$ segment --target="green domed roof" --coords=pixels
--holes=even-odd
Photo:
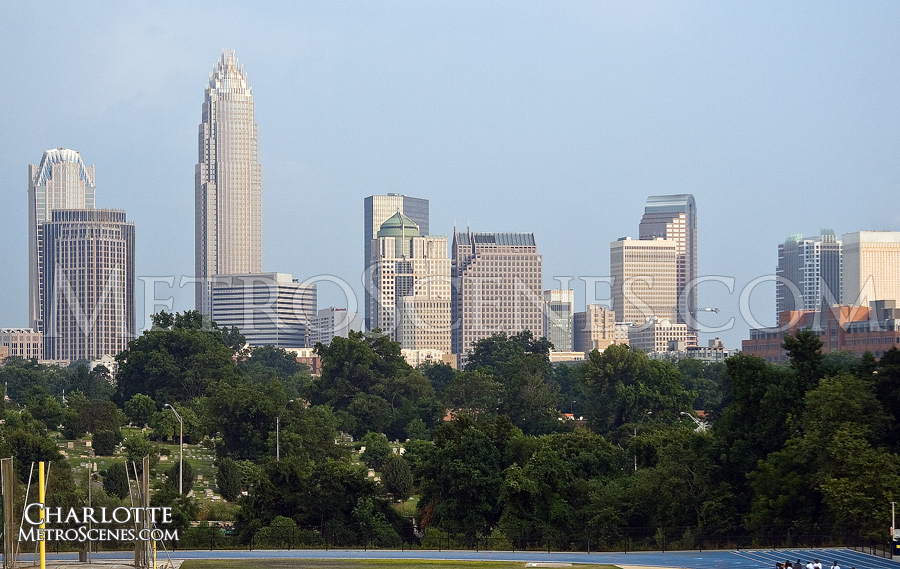
[[[388,218],[380,227],[376,237],[401,237],[408,238],[420,236],[418,225],[408,217],[399,212]]]

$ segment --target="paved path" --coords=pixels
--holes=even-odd
[[[177,551],[170,555],[174,559],[397,559],[464,560],[502,560],[526,562],[587,563],[652,568],[698,569],[774,569],[776,562],[801,559],[804,563],[817,557],[827,569],[836,559],[843,569],[900,569],[900,563],[846,549],[788,550],[774,550],[706,551],[607,553],[572,553],[468,551],[327,550],[257,550]],[[101,561],[128,560],[132,554],[125,552],[94,553],[94,560]],[[55,561],[70,561],[68,566],[85,568],[85,564],[74,564],[77,554],[61,554],[48,556]],[[166,556],[159,554],[158,559],[164,561]]]

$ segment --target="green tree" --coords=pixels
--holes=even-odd
[[[217,449],[218,456],[230,456],[238,460],[258,460],[269,454],[270,449],[275,450],[268,443],[270,439],[274,442],[274,433],[277,419],[288,401],[283,385],[275,378],[262,383],[253,383],[248,381],[222,382],[213,387],[204,403],[209,430],[213,433],[217,433],[222,437]]]
[[[367,467],[378,471],[382,471],[386,461],[394,453],[386,436],[380,433],[369,432],[361,441],[366,447],[361,456],[361,460],[365,463]]]
[[[28,401],[27,408],[33,417],[43,423],[48,430],[56,430],[61,423],[66,420],[67,414],[65,409],[57,398],[44,392],[32,394]]]
[[[440,426],[434,433],[434,446],[430,448],[419,469],[423,479],[420,489],[421,498],[418,504],[419,518],[423,527],[433,526],[466,536],[471,540],[480,535],[489,535],[500,516],[499,500],[503,482],[502,472],[507,465],[504,459],[510,439],[522,433],[505,418],[497,418],[494,423],[477,423],[466,415]]]
[[[22,403],[26,401],[29,394],[34,391],[39,391],[45,393],[50,393],[48,388],[51,376],[55,373],[46,366],[38,364],[36,360],[27,360],[17,357],[9,357],[4,360],[4,364],[0,369],[0,378],[6,389],[6,394],[14,401]]]
[[[286,379],[307,369],[304,365],[298,362],[296,356],[282,348],[278,348],[271,345],[266,345],[250,348],[248,357],[240,361],[239,367],[250,373],[262,369],[270,370],[275,376],[281,379]]]
[[[646,354],[623,345],[612,345],[603,352],[592,351],[580,370],[585,402],[585,412],[593,429],[602,434],[611,432],[626,424],[641,422],[649,416],[656,421],[675,422],[679,417],[679,413],[691,411],[696,394],[685,390],[682,377],[677,367],[666,361],[651,361]]]
[[[336,409],[345,409],[358,393],[370,393],[375,386],[385,378],[393,377],[411,369],[400,353],[400,345],[390,340],[386,335],[376,332],[365,334],[358,332],[350,332],[347,338],[335,337],[329,346],[317,345],[316,350],[322,360],[322,372],[315,391],[312,395],[312,404],[330,404]]]
[[[417,417],[407,424],[405,431],[408,440],[428,440],[430,437],[428,427],[422,419]]]
[[[121,499],[125,498],[129,493],[129,487],[128,478],[125,465],[120,462],[115,462],[109,466],[103,477],[103,485],[104,491],[108,494],[116,496]]]
[[[319,462],[329,458],[339,459],[347,457],[349,451],[335,442],[338,436],[337,419],[329,406],[317,406],[305,407],[298,403],[289,406],[282,415],[281,428],[281,456],[298,455],[305,455],[315,462]],[[273,432],[269,442],[273,452],[276,443]]]
[[[644,461],[639,461],[639,467],[630,486],[628,501],[631,505],[630,523],[637,525],[715,527],[728,526],[736,521],[736,512],[732,498],[733,490],[721,477],[715,440],[711,434],[684,427],[658,427],[638,438],[643,450]]]
[[[499,370],[510,363],[520,359],[527,355],[534,355],[543,356],[546,360],[553,345],[545,338],[535,339],[530,329],[508,336],[503,332],[477,341],[473,345],[473,349],[469,356],[466,367],[467,371],[482,368],[491,368],[495,370]]]
[[[489,372],[477,370],[457,373],[444,391],[444,402],[453,415],[467,414],[473,416],[493,417],[496,413],[502,390],[501,385]]]
[[[382,478],[387,492],[396,500],[402,502],[408,500],[412,493],[413,480],[411,471],[409,466],[402,456],[393,453],[384,463]]]
[[[391,407],[382,396],[359,392],[345,409],[354,419],[351,433],[354,437],[358,437],[372,430],[380,432],[387,430],[391,422]]]
[[[725,363],[711,363],[692,358],[683,358],[676,364],[683,378],[683,385],[685,389],[696,393],[698,397],[694,400],[693,408],[697,410],[705,410],[711,412],[714,416],[719,414],[725,402],[724,386]]]
[[[67,393],[81,392],[87,399],[108,399],[113,395],[115,390],[112,386],[110,371],[104,366],[98,365],[92,371],[86,361],[79,361],[62,371],[62,389]]]
[[[896,347],[886,351],[878,363],[877,368],[864,375],[873,378],[876,396],[881,405],[884,412],[890,419],[890,424],[882,442],[894,453],[900,452],[900,351]]]
[[[173,492],[177,492],[179,485],[178,481],[179,476],[180,469],[182,473],[182,482],[183,493],[187,494],[191,491],[194,480],[196,476],[194,469],[190,462],[185,461],[182,470],[180,461],[176,461],[165,473],[166,477],[166,487]]]
[[[235,460],[226,457],[217,460],[216,482],[219,492],[224,499],[230,502],[234,502],[241,494],[243,483],[243,476],[240,467]]]
[[[786,334],[781,348],[788,352],[790,366],[794,373],[798,384],[799,391],[804,393],[816,387],[819,380],[823,375],[823,368],[822,364],[824,356],[821,351],[823,345],[817,333],[809,329],[799,329],[794,336]]]
[[[122,417],[119,410],[113,402],[106,400],[87,400],[78,392],[77,392],[70,395],[68,408],[70,412],[65,414],[63,421],[64,428],[63,433],[67,439],[81,438],[86,433],[95,433],[102,430],[118,430],[122,423]]]
[[[798,392],[790,371],[781,366],[769,364],[759,357],[741,354],[726,359],[725,387],[732,400],[712,426],[720,450],[724,479],[735,488],[735,498],[743,502],[740,509],[748,508],[751,494],[747,486],[747,475],[769,454],[782,449],[791,433],[788,417],[799,417],[802,412],[804,394]]]
[[[151,397],[137,393],[124,403],[124,411],[129,421],[137,427],[142,428],[148,425],[156,412],[156,403]]]
[[[428,378],[436,394],[441,395],[445,389],[453,379],[457,372],[453,367],[445,363],[426,363],[419,367],[423,375]]]
[[[553,380],[553,374],[549,361],[549,351],[551,344],[543,338],[536,341],[529,330],[508,337],[504,332],[476,341],[466,367],[467,372],[479,371],[492,377],[500,386],[500,393],[496,403],[497,413],[506,415],[518,427],[527,433],[538,434],[555,430],[559,427],[557,408],[561,402],[558,386]]]
[[[148,455],[150,467],[152,470],[159,461],[159,450],[143,433],[137,433],[126,438],[123,445],[125,453],[127,466],[133,463],[140,473],[143,469],[143,458]]]
[[[353,512],[353,516],[359,528],[365,543],[371,543],[377,547],[396,547],[400,542],[399,536],[388,520],[384,512],[371,497],[359,497]]]
[[[365,538],[358,529],[361,523],[367,524],[381,515],[395,528],[403,528],[404,522],[379,494],[377,484],[366,475],[366,470],[343,460],[327,459],[318,463],[297,456],[283,457],[280,462],[270,461],[251,479],[248,495],[240,501],[241,506],[236,515],[236,526],[240,539],[248,541],[254,530],[271,524],[277,515],[292,519],[300,526],[316,525],[328,534],[330,543],[337,545],[358,545]],[[362,519],[354,513],[361,499],[372,499],[372,507],[366,510],[370,515]]]
[[[880,438],[886,425],[884,414],[875,396],[871,378],[862,379],[847,371],[834,376],[821,378],[818,387],[808,392],[804,398],[802,416],[788,421],[794,428],[792,435],[783,448],[776,449],[748,475],[753,491],[753,499],[749,516],[750,523],[755,526],[785,523],[803,524],[823,520],[828,513],[824,499],[823,486],[828,479],[851,476],[849,469],[841,468],[833,453],[835,448],[861,448]],[[845,443],[846,432],[860,440],[852,444]],[[849,515],[848,520],[858,527],[858,520]],[[844,464],[849,462],[845,453],[840,456]]]
[[[527,446],[522,456],[504,470],[500,503],[503,512],[498,524],[506,536],[538,546],[543,539],[552,539],[559,543],[569,539],[587,539],[586,531],[592,512],[587,506],[591,489],[591,480],[600,478],[607,480],[617,475],[624,465],[624,454],[602,437],[584,430],[542,436]]]
[[[151,440],[164,441],[172,440],[177,441],[180,433],[180,424],[177,417],[167,407],[162,410],[154,412],[147,425],[152,429],[149,436]]]
[[[878,539],[883,535],[883,521],[889,517],[889,504],[897,499],[900,486],[900,457],[883,449],[875,448],[868,442],[865,428],[845,422],[834,435],[828,451],[830,460],[827,471],[820,485],[824,503],[833,514],[836,522],[848,533]]]
[[[119,367],[117,378],[117,401],[124,402],[140,392],[158,401],[180,402],[205,395],[210,386],[219,381],[228,381],[236,379],[240,373],[233,359],[234,352],[227,334],[194,310],[180,314],[162,313],[153,317],[154,327],[129,343],[128,348],[116,356]]]
[[[40,461],[60,463],[61,457],[54,441],[47,436],[45,432],[41,432],[25,426],[21,426],[10,429],[4,429],[4,435],[3,456],[11,456],[14,460],[14,464],[21,481],[27,482],[31,465]]]
[[[116,447],[122,439],[122,432],[118,429],[115,430],[107,429],[97,431],[94,435],[92,442],[92,447],[96,455],[103,456],[110,456],[114,454]]]

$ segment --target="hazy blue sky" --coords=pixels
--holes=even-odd
[[[735,277],[735,293],[715,284],[700,288],[700,305],[723,310],[700,319],[713,326],[737,316],[737,328],[721,335],[731,347],[748,334],[738,309],[740,289],[754,278],[774,272],[777,243],[794,231],[812,235],[825,226],[842,233],[866,229],[900,229],[900,3],[896,2],[527,2],[454,2],[391,1],[263,3],[109,2],[1,2],[0,7],[0,220],[2,231],[0,327],[27,325],[27,164],[40,162],[43,150],[60,146],[76,149],[96,169],[98,206],[124,208],[137,229],[137,274],[179,277],[193,273],[194,168],[204,86],[223,48],[234,48],[254,90],[263,176],[264,270],[289,272],[300,278],[332,273],[360,288],[363,197],[393,191],[431,200],[431,233],[451,235],[454,223],[480,231],[533,231],[544,260],[545,287],[558,275],[584,277],[609,275],[609,242],[627,234],[634,237],[648,194],[693,193],[699,208],[699,274]],[[774,286],[760,286],[750,300],[762,323],[774,322]],[[176,295],[175,310],[193,309],[193,288],[156,292],[158,297]],[[334,288],[322,287],[319,306],[344,303]],[[578,305],[584,304],[584,285],[576,286]]]

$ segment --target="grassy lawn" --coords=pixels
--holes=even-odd
[[[255,559],[253,560],[187,560],[182,565],[182,569],[266,569],[270,568],[291,569],[479,569],[525,569],[525,562],[463,561],[398,560],[381,559],[377,560],[297,559]],[[612,565],[596,565],[578,564],[577,569],[619,569]]]

